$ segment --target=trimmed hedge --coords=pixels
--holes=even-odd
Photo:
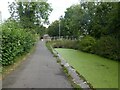
[[[0,63],[4,66],[10,65],[14,63],[15,62],[15,58],[18,57],[18,56],[23,54],[29,52],[29,51],[35,43],[36,42],[35,35],[34,35],[29,32],[25,32],[27,31],[19,28],[14,28],[14,26],[10,27],[10,28],[4,25],[3,24],[2,31],[2,46],[1,44],[2,48],[2,60],[0,60]]]

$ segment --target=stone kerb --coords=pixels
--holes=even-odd
[[[92,90],[86,81],[81,78],[77,73],[75,69],[71,66],[70,66],[68,62],[67,64],[67,62],[56,50],[52,48],[52,49],[54,53],[54,55],[55,53],[61,62],[60,64],[64,66],[68,71],[68,74],[73,78],[72,81],[76,84],[80,86],[83,90]]]

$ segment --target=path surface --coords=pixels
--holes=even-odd
[[[2,83],[3,88],[72,88],[68,80],[67,79],[67,78],[63,72],[61,67],[60,65],[56,63],[56,58],[53,57],[53,56],[48,50],[45,45],[45,42],[43,41],[39,41],[36,48],[35,52],[30,56],[27,59],[29,60],[26,60],[14,71],[4,79]]]

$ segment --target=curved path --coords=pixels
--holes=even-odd
[[[3,88],[72,88],[71,85],[67,79],[67,78],[63,72],[61,67],[60,65],[56,63],[56,58],[53,57],[53,56],[48,50],[45,45],[45,42],[43,41],[39,41],[37,44],[37,46],[35,52],[27,58],[29,60],[26,60],[14,71],[3,80],[2,84]]]

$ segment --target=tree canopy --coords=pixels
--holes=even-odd
[[[61,29],[61,35],[66,36],[73,36],[77,38],[81,35],[90,35],[98,39],[103,36],[107,35],[111,35],[117,37],[117,38],[120,37],[120,31],[119,33],[120,25],[120,21],[118,15],[119,17],[120,6],[118,2],[89,2],[85,2],[77,5],[72,5],[71,7],[67,8],[65,12],[65,16],[64,17],[60,19]],[[59,29],[53,29],[51,30],[53,24],[55,24],[56,23],[52,23],[48,29],[48,30],[50,29],[49,33],[55,31],[54,31]],[[57,23],[54,27],[58,27]],[[53,35],[54,37],[54,34]]]
[[[50,5],[50,4],[45,1],[36,2],[32,2],[28,1],[30,2],[13,2],[9,4],[9,11],[11,15],[11,16],[10,18],[15,20],[20,23],[20,25],[24,28],[34,29],[38,31],[38,29],[41,29],[39,28],[43,29],[44,28],[40,28],[43,27],[44,24],[49,24],[48,17],[50,14],[52,10],[51,6]]]

